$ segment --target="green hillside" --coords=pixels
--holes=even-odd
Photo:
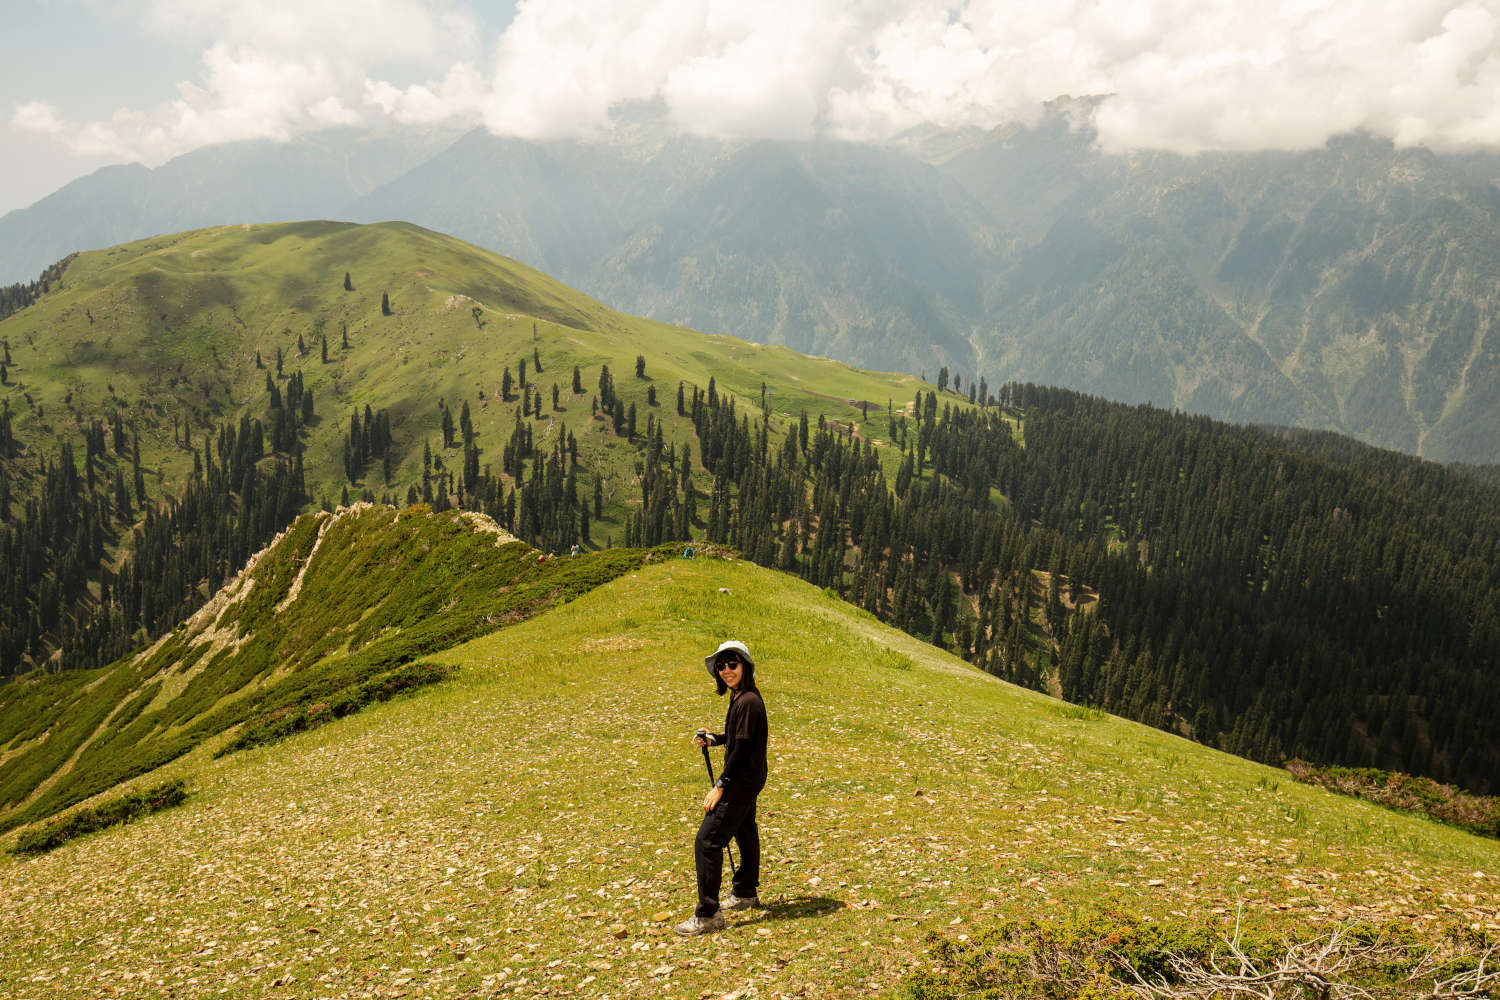
[[[537,552],[476,513],[434,515],[423,505],[402,511],[363,505],[334,514],[305,515],[246,566],[236,579],[187,622],[151,646],[104,669],[28,677],[0,689],[0,831],[43,818],[236,731],[235,747],[272,739],[353,709],[382,685],[398,690],[442,679],[448,668],[413,669],[413,660],[534,615],[641,564],[647,552],[618,548],[585,560],[537,561]]]
[[[452,238],[402,223],[372,225],[310,222],[222,227],[151,239],[77,256],[53,290],[33,306],[0,322],[0,336],[11,345],[8,381],[0,395],[11,406],[13,434],[36,458],[116,412],[133,415],[153,496],[182,487],[194,459],[174,427],[186,422],[197,436],[244,414],[264,420],[270,400],[264,383],[282,357],[281,388],[295,371],[315,399],[315,417],[306,442],[309,492],[336,501],[343,486],[341,447],[351,414],[368,404],[391,414],[396,460],[390,485],[374,470],[358,486],[403,492],[421,478],[424,441],[441,452],[441,401],[456,411],[467,401],[492,461],[520,406],[518,386],[509,401],[501,399],[503,371],[529,365],[528,380],[543,392],[546,424],[575,432],[585,464],[599,465],[612,443],[588,422],[601,364],[610,366],[623,402],[638,404],[645,425],[647,390],[654,385],[669,439],[683,432],[671,406],[679,380],[717,387],[759,405],[762,381],[771,381],[776,411],[851,418],[848,400],[909,401],[921,382],[915,377],[861,372],[843,364],[622,315],[525,266]],[[571,393],[573,366],[581,366],[584,394]],[[636,356],[645,355],[645,378],[633,378]],[[557,409],[550,402],[553,383],[561,390]],[[393,315],[382,315],[382,297],[387,296]]]
[[[187,779],[187,804],[32,859],[0,859],[0,924],[25,932],[0,935],[0,993],[13,996],[438,996],[815,997],[889,993],[945,980],[947,958],[1011,918],[1051,921],[1101,911],[1171,927],[1227,932],[1239,914],[1255,934],[1305,934],[1353,919],[1406,926],[1426,941],[1463,927],[1479,941],[1500,931],[1500,845],[1291,782],[1286,775],[1162,733],[1011,687],[790,577],[738,561],[704,558],[648,564],[551,610],[443,652],[453,679],[279,743],[214,759],[207,745],[143,780]],[[767,908],[706,939],[680,940],[669,932],[691,903],[691,840],[705,776],[687,734],[723,713],[701,666],[702,653],[730,635],[754,649],[772,726],[771,782],[761,800]],[[350,576],[331,573],[320,585],[336,593]]]

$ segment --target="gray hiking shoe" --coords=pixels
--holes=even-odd
[[[760,904],[757,896],[741,897],[731,893],[721,905],[721,911],[734,911],[758,908]]]
[[[726,922],[722,910],[707,918],[700,917],[695,914],[675,927],[675,933],[684,936],[694,936],[724,929]]]

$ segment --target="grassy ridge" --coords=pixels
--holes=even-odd
[[[163,765],[240,725],[253,721],[247,742],[262,742],[284,727],[289,732],[318,703],[365,703],[381,688],[405,685],[400,667],[444,648],[525,619],[586,592],[652,557],[640,550],[613,550],[578,559],[538,563],[536,552],[473,515],[435,515],[420,506],[405,510],[374,506],[302,517],[209,606],[150,649],[93,674],[13,684],[0,704],[0,723],[11,736],[0,748],[0,830],[35,821]]]
[[[276,744],[216,760],[198,753],[173,765],[196,789],[184,806],[28,861],[0,861],[0,921],[32,931],[0,939],[0,993],[91,997],[125,984],[135,996],[205,996],[216,991],[313,997],[344,991],[430,995],[713,997],[748,987],[759,997],[890,994],[947,955],[927,935],[959,948],[1013,922],[1111,910],[1133,917],[1227,931],[1241,907],[1248,932],[1264,938],[1353,919],[1401,923],[1433,937],[1458,924],[1484,934],[1500,930],[1500,844],[1297,783],[1281,773],[1112,717],[1081,712],[1004,684],[793,579],[740,562],[673,559],[635,569],[567,604],[445,652],[456,678]],[[691,906],[691,842],[704,774],[686,734],[723,717],[700,657],[728,635],[750,643],[771,716],[771,782],[760,802],[767,910],[736,918],[726,935],[687,941],[668,930]]]

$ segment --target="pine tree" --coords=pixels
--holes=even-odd
[[[598,401],[600,408],[607,412],[613,412],[615,401],[613,381],[611,374],[607,365],[601,365],[598,386]]]

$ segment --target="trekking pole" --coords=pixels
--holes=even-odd
[[[711,784],[715,781],[715,778],[707,745],[700,747],[707,768]],[[736,877],[737,873],[733,856],[732,847],[727,844],[725,848],[729,861],[732,877]]]

